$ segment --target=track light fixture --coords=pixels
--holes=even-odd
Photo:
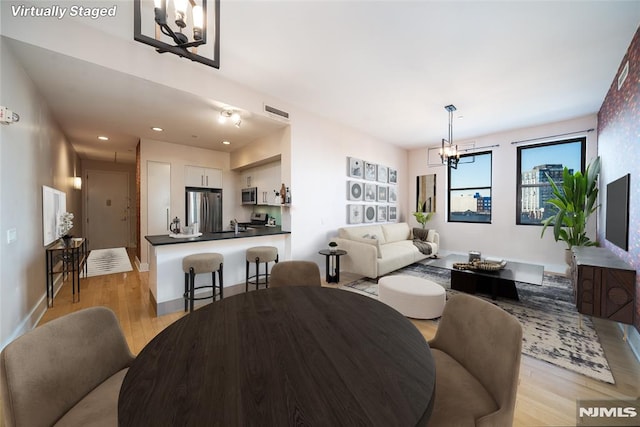
[[[242,122],[241,117],[239,113],[231,109],[225,109],[220,112],[219,122],[223,124],[229,121],[233,123],[236,128],[240,128]]]

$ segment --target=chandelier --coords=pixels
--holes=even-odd
[[[451,104],[444,107],[446,111],[448,111],[449,116],[448,131],[448,139],[442,139],[442,145],[439,153],[442,163],[448,165],[450,168],[457,169],[458,162],[460,157],[457,146],[453,144],[453,127],[452,123],[453,119],[453,112],[457,110],[455,106]]]
[[[207,0],[195,0],[153,0],[153,13],[151,13],[151,2],[147,0],[134,0],[134,40],[156,47],[157,52],[162,53],[170,52],[182,57],[214,67],[219,69],[219,0],[208,0],[214,3],[212,28],[207,31],[207,17],[211,18],[207,11]],[[213,39],[213,52],[207,58],[197,48],[206,44],[208,33],[210,41]],[[151,34],[151,26],[149,22],[153,15],[153,34],[143,35],[143,28]],[[146,18],[143,24],[142,17]]]

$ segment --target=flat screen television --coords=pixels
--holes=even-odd
[[[607,185],[606,200],[606,216],[605,220],[606,224],[605,236],[608,241],[626,251],[628,250],[629,201],[630,173],[616,180],[611,182]]]

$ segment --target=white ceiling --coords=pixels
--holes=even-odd
[[[436,144],[447,135],[447,104],[455,103],[454,139],[469,139],[486,134],[574,118],[598,111],[640,21],[640,1],[383,1],[348,0],[246,1],[221,0],[221,67],[215,73],[293,105],[360,130],[383,141],[410,148]],[[280,128],[285,124],[244,111],[241,129],[219,125],[211,115],[212,108],[220,109],[226,101],[207,99],[18,42],[9,43],[49,105],[58,122],[83,158],[131,160],[138,138],[148,138],[230,151]],[[155,122],[176,124],[159,135],[148,128]],[[107,145],[96,139],[97,134],[107,134],[112,138]],[[233,142],[230,147],[219,144],[225,138]],[[130,31],[131,23],[120,23]],[[193,62],[192,67],[206,67]]]

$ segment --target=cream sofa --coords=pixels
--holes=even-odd
[[[439,243],[439,234],[430,229],[426,241],[432,250],[431,255],[422,254],[413,243],[412,230],[407,223],[394,223],[392,224],[379,224],[362,226],[344,227],[338,229],[338,237],[330,239],[338,244],[338,248],[347,251],[347,255],[341,257],[341,270],[365,276],[374,279],[415,262],[437,254]]]

